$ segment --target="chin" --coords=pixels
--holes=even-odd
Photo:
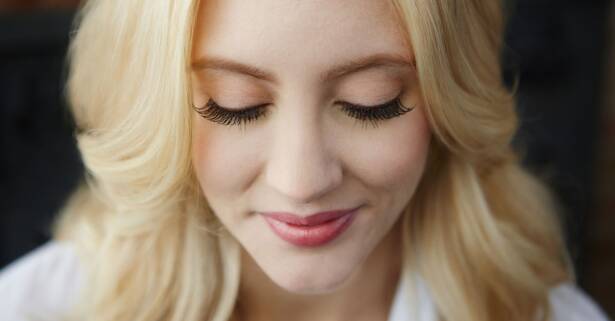
[[[295,278],[287,279],[282,277],[282,278],[273,281],[280,287],[291,293],[306,295],[311,295],[324,294],[334,292],[341,287],[344,283],[343,281],[326,279],[316,280],[313,282],[302,280],[298,280]]]
[[[296,267],[293,271],[293,267],[279,267],[269,271],[265,270],[265,272],[275,284],[291,293],[306,295],[324,294],[334,292],[344,286],[348,281],[353,273],[353,269],[344,269],[338,264],[334,267],[325,266],[321,264],[316,268],[311,267],[305,268]]]

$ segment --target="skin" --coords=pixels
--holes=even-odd
[[[220,124],[204,118],[195,112],[193,122],[192,157],[195,173],[205,196],[214,212],[229,232],[242,245],[242,263],[239,295],[233,318],[248,320],[296,320],[387,320],[401,270],[401,213],[414,193],[424,171],[431,135],[413,67],[406,65],[377,65],[325,81],[321,75],[336,66],[374,54],[389,53],[412,62],[412,50],[402,33],[392,7],[385,1],[363,0],[296,1],[280,0],[225,0],[221,1],[203,1],[198,11],[193,50],[192,91],[194,106],[204,106],[210,97],[220,105],[233,110],[267,103],[267,115],[242,127]],[[350,227],[335,240],[322,246],[308,248],[292,245],[276,236],[259,212],[284,211],[304,216],[323,211],[351,208],[362,205]],[[340,101],[372,106],[392,100],[400,94],[402,105],[415,109],[400,116],[378,122],[377,126],[363,125],[340,108]],[[241,72],[206,66],[214,58],[223,58],[261,69],[271,74],[275,81],[259,79]]]

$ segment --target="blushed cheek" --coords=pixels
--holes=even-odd
[[[196,126],[193,137],[192,147],[193,153],[192,159],[195,171],[201,187],[206,197],[216,197],[227,194],[233,190],[233,178],[228,176],[234,172],[231,169],[233,165],[232,163],[233,159],[230,154],[230,150],[223,147],[213,131],[207,131],[201,126]]]
[[[367,183],[373,187],[393,191],[402,188],[413,188],[422,174],[425,165],[431,134],[426,121],[418,112],[413,120],[384,129],[355,147],[353,161],[356,175],[360,177]]]
[[[205,195],[212,203],[222,200],[237,198],[245,189],[253,174],[252,168],[254,160],[251,152],[254,147],[250,147],[250,144],[232,135],[228,135],[223,131],[212,128],[206,128],[201,123],[201,126],[195,126],[192,144],[193,154],[192,159],[198,180]]]

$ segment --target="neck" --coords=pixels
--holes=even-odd
[[[386,321],[393,301],[399,280],[402,266],[401,257],[401,219],[395,225],[376,247],[363,264],[350,278],[346,284],[336,291],[324,294],[314,295],[302,295],[289,292],[273,283],[256,264],[252,258],[242,248],[241,278],[238,298],[232,320],[249,321],[277,321],[288,320],[291,314],[294,321],[323,320],[331,321],[340,320],[379,320]]]

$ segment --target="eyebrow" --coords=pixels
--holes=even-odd
[[[386,53],[378,53],[350,61],[336,66],[325,72],[320,75],[321,81],[326,81],[334,79],[363,70],[380,67],[397,67],[414,68],[415,64],[414,60],[401,55]],[[191,64],[192,69],[196,71],[205,69],[222,70],[249,75],[255,78],[274,83],[277,83],[277,79],[273,74],[253,66],[248,65],[228,59],[219,57],[201,57]]]

